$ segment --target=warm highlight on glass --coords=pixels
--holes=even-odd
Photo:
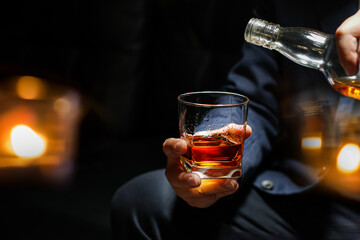
[[[181,163],[186,171],[197,173],[203,179],[236,178],[241,178],[241,173],[242,160],[247,120],[247,109],[249,101],[247,97],[239,94],[227,92],[213,91],[205,92],[194,92],[182,94],[178,97],[180,136],[186,141],[188,146],[187,153],[181,157]]]

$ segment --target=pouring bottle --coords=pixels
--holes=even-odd
[[[273,23],[257,18],[252,18],[248,23],[245,30],[244,37],[247,42],[267,48],[271,50],[276,50],[286,57],[298,64],[321,71],[325,76],[332,87],[343,95],[351,97],[360,100],[360,74],[348,76],[342,66],[339,59],[336,46],[336,41],[335,36],[312,29],[301,27],[282,27],[278,24]]]

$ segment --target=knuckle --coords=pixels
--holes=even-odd
[[[165,170],[165,176],[172,187],[174,189],[187,189],[186,173],[181,170],[178,164],[174,164],[170,166],[168,166]]]
[[[172,138],[170,138],[166,139],[163,143],[163,148],[164,152],[168,147],[169,149],[170,143],[172,140]]]
[[[344,34],[344,30],[340,25],[340,27],[336,29],[335,34],[337,37],[343,36],[345,33]]]
[[[219,200],[217,199],[219,198],[217,194],[213,193],[214,194],[210,194],[204,191],[200,188],[200,190],[199,188],[197,192],[196,190],[196,195],[199,199],[200,198],[208,200],[213,201]]]
[[[195,193],[197,197],[202,197],[206,196],[206,193],[201,187],[197,189]]]
[[[185,150],[186,152],[186,142],[185,144],[184,142],[185,146],[182,146],[183,143],[180,141],[184,141],[182,140],[174,138],[168,138],[170,139],[166,139],[163,144],[163,152],[168,156],[179,156],[184,153]]]
[[[207,196],[210,201],[217,201],[219,198],[217,194],[211,194]]]

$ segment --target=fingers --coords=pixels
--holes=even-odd
[[[201,183],[201,178],[195,173],[188,173],[183,171],[179,165],[178,166],[172,167],[166,169],[165,174],[170,184],[175,190],[179,189],[189,189],[199,187]]]
[[[200,178],[197,174],[184,172],[184,171],[180,164],[180,156],[186,153],[187,149],[187,146],[185,141],[181,139],[170,138],[164,141],[163,147],[163,151],[167,157],[167,166],[165,174],[169,182],[172,186],[174,188],[187,189],[196,187],[200,186],[201,182]]]
[[[358,72],[359,56],[358,41],[360,37],[360,10],[356,14],[350,17],[343,22],[337,29],[335,34],[337,43],[337,47],[339,58],[344,69],[348,75],[354,75]]]
[[[209,207],[219,200],[219,199],[232,194],[237,191],[239,186],[236,180],[203,180],[201,185],[197,188],[186,191],[185,189],[178,191],[178,195],[186,201],[190,205],[194,207],[203,208]]]
[[[202,180],[198,174],[185,172],[180,163],[180,156],[186,153],[187,149],[186,143],[183,139],[168,138],[163,145],[163,150],[166,155],[168,160],[165,174],[170,184],[180,198],[187,202],[189,205],[200,208],[209,207],[221,198],[232,194],[237,190],[239,186],[236,180],[227,179],[229,180]]]
[[[171,138],[168,139],[167,138],[163,144],[163,151],[170,161],[172,163],[177,162],[182,154],[185,154],[187,150],[187,146],[185,141],[181,139]]]
[[[194,198],[210,196],[218,194],[222,195],[222,194],[230,191],[231,192],[235,191],[238,187],[238,184],[236,180],[230,179],[219,179],[215,180],[203,180],[200,186],[192,191],[190,195],[188,192],[189,195],[184,194],[184,196],[191,197],[196,197]]]
[[[346,73],[351,76],[356,74],[358,70],[358,63],[357,42],[357,38],[351,35],[347,34],[345,35],[338,35],[337,41],[338,47],[338,52],[340,61]]]

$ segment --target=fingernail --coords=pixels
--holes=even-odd
[[[188,179],[188,184],[193,187],[197,187],[199,185],[196,180],[197,179],[193,179],[195,178],[191,176],[189,177],[188,177],[187,181]]]
[[[227,188],[230,189],[235,189],[237,186],[237,181],[235,180],[230,180],[232,181],[228,181],[226,185]]]

